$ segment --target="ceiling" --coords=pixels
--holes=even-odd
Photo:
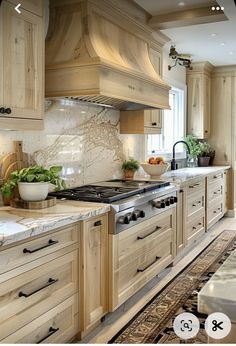
[[[188,26],[165,29],[161,31],[171,39],[171,43],[176,45],[176,50],[180,53],[187,53],[192,55],[193,61],[210,61],[214,66],[227,65],[236,65],[236,8],[234,0],[217,0],[218,4],[224,7],[224,12],[229,20],[213,23],[192,25]],[[212,5],[216,1],[206,0],[133,0],[137,3],[153,16],[165,13],[175,12],[184,10]],[[184,3],[181,7],[177,4]]]

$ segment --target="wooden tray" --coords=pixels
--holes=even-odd
[[[42,209],[51,207],[56,205],[56,197],[47,197],[47,199],[43,201],[39,201],[31,202],[24,201],[20,199],[14,199],[10,201],[10,203],[11,207],[15,208],[28,209]]]

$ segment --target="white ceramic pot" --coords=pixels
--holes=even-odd
[[[162,175],[163,174],[167,171],[169,167],[169,163],[159,164],[153,164],[145,163],[141,163],[142,168],[143,168],[146,173],[153,177]]]
[[[48,195],[49,189],[49,183],[47,182],[37,182],[31,183],[23,182],[19,182],[18,184],[18,188],[20,196],[22,200],[30,202],[37,201],[41,201],[46,199]]]

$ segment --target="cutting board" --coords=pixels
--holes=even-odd
[[[21,169],[29,166],[29,160],[28,155],[27,153],[23,153],[22,148],[23,144],[22,141],[14,141],[14,148],[15,152],[14,153],[6,154],[0,161],[0,175],[4,182],[8,179],[10,175],[13,171]]]
[[[10,176],[10,175],[13,171],[21,169],[29,166],[29,159],[28,154],[24,153],[23,153],[22,149],[23,145],[22,141],[13,141],[15,153],[6,154],[0,161],[0,185],[2,185]],[[9,205],[12,198],[15,197],[18,197],[18,191],[16,190],[14,196],[12,197],[7,197],[3,196],[3,201],[4,205]]]

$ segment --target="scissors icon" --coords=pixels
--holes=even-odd
[[[217,331],[218,329],[222,330],[224,329],[220,326],[223,324],[223,321],[219,322],[216,321],[218,320],[213,320],[212,323],[214,326],[212,327],[212,331]]]

